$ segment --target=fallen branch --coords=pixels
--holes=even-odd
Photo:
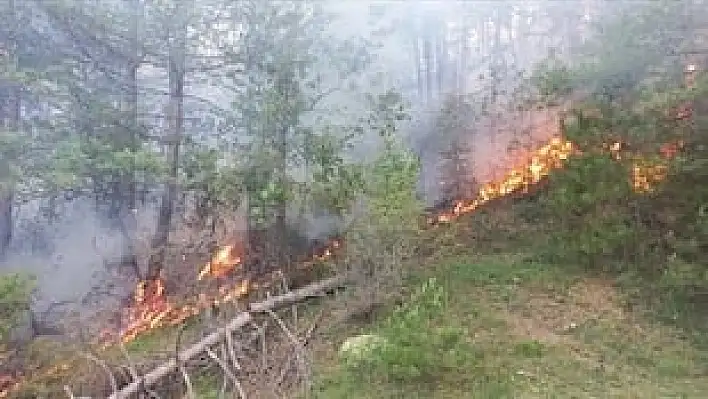
[[[254,320],[250,313],[261,313],[310,298],[322,295],[326,291],[339,287],[345,282],[345,276],[337,276],[307,286],[280,296],[272,297],[264,301],[250,304],[248,312],[240,313],[225,326],[218,329],[190,347],[180,352],[173,358],[166,362],[112,394],[108,399],[120,399],[127,398],[147,387],[155,385],[162,378],[179,369],[179,365],[208,350],[223,339]]]
[[[318,282],[282,295],[271,297],[261,302],[253,303],[249,305],[249,312],[260,313],[277,308],[313,297],[321,296],[324,291],[327,291],[342,285],[345,281],[345,276],[341,275]]]

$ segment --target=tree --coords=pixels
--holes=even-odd
[[[169,24],[166,25],[167,29],[168,57],[167,57],[169,96],[168,128],[170,132],[167,137],[166,142],[168,147],[167,160],[169,167],[166,186],[162,198],[157,223],[156,232],[151,244],[153,252],[150,257],[146,278],[152,280],[157,279],[164,264],[166,247],[168,243],[170,230],[172,226],[173,213],[178,193],[178,176],[180,164],[180,151],[184,134],[184,99],[186,50],[188,46],[186,42],[189,17],[194,5],[191,1],[177,1],[172,6],[162,10]]]
[[[419,176],[420,164],[417,156],[403,145],[398,134],[402,124],[409,119],[402,97],[393,90],[381,95],[370,97],[371,109],[367,128],[378,135],[381,150],[376,158],[364,168],[363,211],[355,213],[346,235],[346,266],[353,274],[357,289],[349,306],[348,312],[370,314],[372,308],[382,303],[397,291],[405,275],[404,261],[413,255],[419,229],[419,216],[422,211],[422,203],[415,197],[415,189]]]
[[[440,152],[442,159],[442,178],[441,182],[444,186],[441,195],[444,202],[454,201],[473,198],[476,193],[477,184],[472,166],[473,162],[471,144],[476,136],[469,133],[477,110],[461,96],[450,96],[443,105],[439,116],[437,125],[440,131],[439,141],[442,148]]]
[[[247,148],[251,155],[245,172],[249,223],[248,230],[252,233],[265,228],[273,232],[265,263],[283,265],[288,264],[289,255],[284,247],[288,204],[299,190],[291,170],[302,167],[315,154],[305,149],[316,140],[317,127],[307,123],[306,118],[316,118],[318,109],[326,100],[328,95],[340,89],[340,85],[367,61],[367,55],[355,41],[340,41],[327,33],[328,16],[319,4],[308,2],[286,2],[272,3],[253,1],[246,1],[237,4],[239,8],[238,20],[243,28],[240,51],[231,55],[232,63],[243,68],[243,76],[239,75],[232,83],[241,93],[237,98],[235,106],[243,124],[234,128],[242,127],[248,139]]]
[[[5,14],[9,16],[9,31],[5,33],[3,42],[0,46],[0,88],[7,91],[7,101],[2,104],[2,126],[0,126],[0,134],[7,135],[7,133],[3,132],[4,128],[16,133],[19,127],[20,88],[13,75],[17,72],[17,62],[16,58],[17,44],[16,34],[18,23],[18,16],[16,12],[14,0],[9,3]],[[13,207],[15,186],[14,165],[10,164],[16,159],[15,148],[10,148],[11,144],[6,142],[8,138],[4,138],[0,152],[0,258],[4,255],[12,237],[13,225]]]

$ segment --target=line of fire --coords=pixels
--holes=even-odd
[[[515,193],[525,193],[532,187],[539,184],[555,169],[562,168],[563,162],[579,151],[573,143],[560,137],[554,137],[546,144],[531,152],[526,161],[508,170],[501,179],[482,185],[472,199],[454,199],[451,205],[433,208],[425,217],[427,226],[433,227],[442,223],[448,223],[457,217],[472,212],[493,200]],[[162,278],[149,282],[141,281],[136,289],[133,304],[126,311],[126,318],[119,338],[126,342],[130,341],[143,332],[167,325],[175,325],[211,306],[217,305],[238,299],[259,286],[258,282],[243,279],[230,286],[222,286],[212,295],[203,294],[183,304],[173,304],[168,301]],[[223,279],[236,272],[245,264],[248,256],[242,249],[230,244],[217,249],[209,261],[199,269],[195,276],[196,280],[215,279]],[[651,190],[652,186],[665,178],[667,166],[663,163],[656,164],[636,161],[630,177],[634,189],[639,192]],[[344,245],[340,237],[334,237],[313,249],[307,259],[300,262],[299,267],[307,268],[316,262],[325,260],[335,255]],[[661,150],[666,158],[675,155],[681,146],[681,142],[664,145]],[[615,157],[620,157],[622,152],[621,143],[615,143],[609,147]]]

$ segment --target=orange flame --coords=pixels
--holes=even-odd
[[[209,262],[206,263],[199,271],[197,279],[201,281],[207,276],[218,277],[223,277],[240,265],[242,261],[241,257],[235,255],[237,249],[232,245],[227,245],[219,249]]]
[[[481,187],[474,199],[466,201],[458,201],[452,210],[428,219],[428,224],[446,223],[458,216],[469,213],[492,200],[522,190],[526,190],[530,186],[539,182],[553,170],[561,167],[563,161],[576,151],[575,146],[571,142],[555,136],[549,143],[534,151],[528,162],[507,172],[499,181],[490,182]]]
[[[200,294],[196,299],[180,305],[171,304],[164,292],[164,288],[155,290],[156,294],[126,309],[125,326],[120,335],[120,339],[125,343],[132,341],[139,335],[148,331],[161,327],[178,325],[190,317],[197,315],[207,308],[234,301],[246,295],[251,287],[250,280],[244,279],[231,287],[221,286],[215,294]],[[164,287],[162,280],[158,279],[153,284],[159,287]]]
[[[661,145],[659,149],[660,159],[653,160],[648,158],[637,155],[633,156],[634,160],[630,174],[630,181],[633,191],[640,193],[646,193],[654,191],[657,184],[665,180],[668,173],[668,161],[676,156],[683,148],[685,144],[682,139],[678,141]],[[615,143],[612,147],[612,152],[616,159],[621,159],[621,143]]]

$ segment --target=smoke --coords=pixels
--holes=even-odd
[[[462,136],[462,149],[466,154],[467,171],[477,182],[484,183],[500,178],[510,164],[524,161],[526,148],[535,147],[559,132],[556,122],[559,108],[547,110],[516,110],[519,94],[529,87],[528,77],[535,66],[547,57],[551,49],[559,46],[557,38],[545,41],[531,39],[522,47],[513,44],[515,38],[524,35],[518,30],[502,30],[499,34],[503,51],[487,47],[488,54],[477,54],[485,44],[469,37],[468,59],[463,60],[459,55],[460,45],[452,44],[438,53],[426,54],[426,46],[437,46],[442,35],[454,43],[463,25],[469,24],[468,28],[475,28],[480,15],[487,15],[486,24],[493,23],[497,10],[514,5],[518,14],[511,18],[520,27],[522,9],[530,6],[514,1],[479,3],[479,7],[470,7],[468,2],[438,2],[433,5],[427,2],[383,3],[371,1],[339,2],[336,11],[345,14],[348,28],[343,34],[359,33],[376,37],[379,47],[375,52],[375,65],[371,68],[370,85],[363,89],[375,94],[390,88],[400,91],[408,103],[412,119],[399,133],[420,158],[422,166],[418,192],[428,206],[442,199],[441,181],[451,176],[444,176],[441,168],[449,138],[444,137],[438,122],[445,102],[456,97],[471,104],[473,112],[457,116],[468,129]],[[365,154],[375,153],[375,138],[370,138],[361,145]],[[549,15],[556,12],[549,3],[541,6],[548,8]],[[376,31],[387,31],[384,37],[376,36]],[[491,104],[486,110],[481,104]]]
[[[33,296],[32,311],[38,321],[66,329],[74,329],[78,326],[87,325],[97,316],[120,309],[120,304],[130,295],[135,283],[135,274],[120,269],[120,263],[128,244],[119,228],[109,221],[96,209],[91,199],[78,198],[59,204],[56,220],[49,224],[43,214],[42,200],[34,200],[18,206],[14,233],[7,256],[0,268],[5,272],[17,272],[36,277],[36,288]],[[154,213],[154,209],[146,208],[140,212],[143,219],[150,219]]]

